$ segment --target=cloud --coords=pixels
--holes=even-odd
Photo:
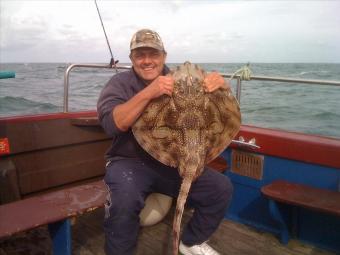
[[[163,39],[168,53],[168,62],[181,62],[187,60],[205,62],[282,62],[297,61],[302,62],[315,61],[315,55],[320,62],[340,62],[340,35],[338,31],[340,24],[340,16],[336,13],[340,8],[340,2],[333,1],[144,1],[97,1],[115,58],[128,63],[129,42],[132,35],[136,30],[147,27],[158,31]],[[93,1],[8,1],[0,0],[1,13],[0,18],[0,62],[14,61],[19,62],[31,61],[106,62],[110,57],[95,5]]]

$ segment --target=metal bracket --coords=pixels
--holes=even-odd
[[[245,140],[241,135],[239,138],[239,140],[232,140],[232,143],[237,145],[242,146],[248,147],[252,149],[258,149],[261,147],[257,145],[256,144],[256,139],[254,138],[250,139],[247,143]]]

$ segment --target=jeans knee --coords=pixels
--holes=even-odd
[[[228,176],[223,175],[216,183],[216,188],[215,190],[218,195],[218,198],[221,200],[225,201],[226,204],[229,204],[233,193],[233,186]]]
[[[108,185],[108,193],[106,202],[105,207],[105,218],[113,218],[125,216],[129,217],[138,217],[139,213],[144,206],[144,200],[141,194],[135,189],[122,189],[118,190],[116,189],[112,190]]]

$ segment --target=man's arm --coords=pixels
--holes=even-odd
[[[174,82],[173,78],[168,76],[158,76],[153,82],[148,85],[141,91],[134,96],[126,102],[116,106],[112,112],[112,116],[116,125],[119,130],[123,131],[127,131],[134,123],[142,113],[147,105],[151,100],[160,96],[164,94],[171,96],[173,90]]]

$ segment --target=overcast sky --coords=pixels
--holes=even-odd
[[[111,1],[97,0],[115,59],[119,59],[122,64],[128,62],[129,44],[132,35],[137,29],[150,28],[159,32],[168,52],[168,62],[181,62],[188,60],[195,62],[301,62],[340,62],[340,1],[198,1]],[[93,0],[64,1],[0,0],[0,62],[96,62],[109,62],[110,56],[95,5]]]

